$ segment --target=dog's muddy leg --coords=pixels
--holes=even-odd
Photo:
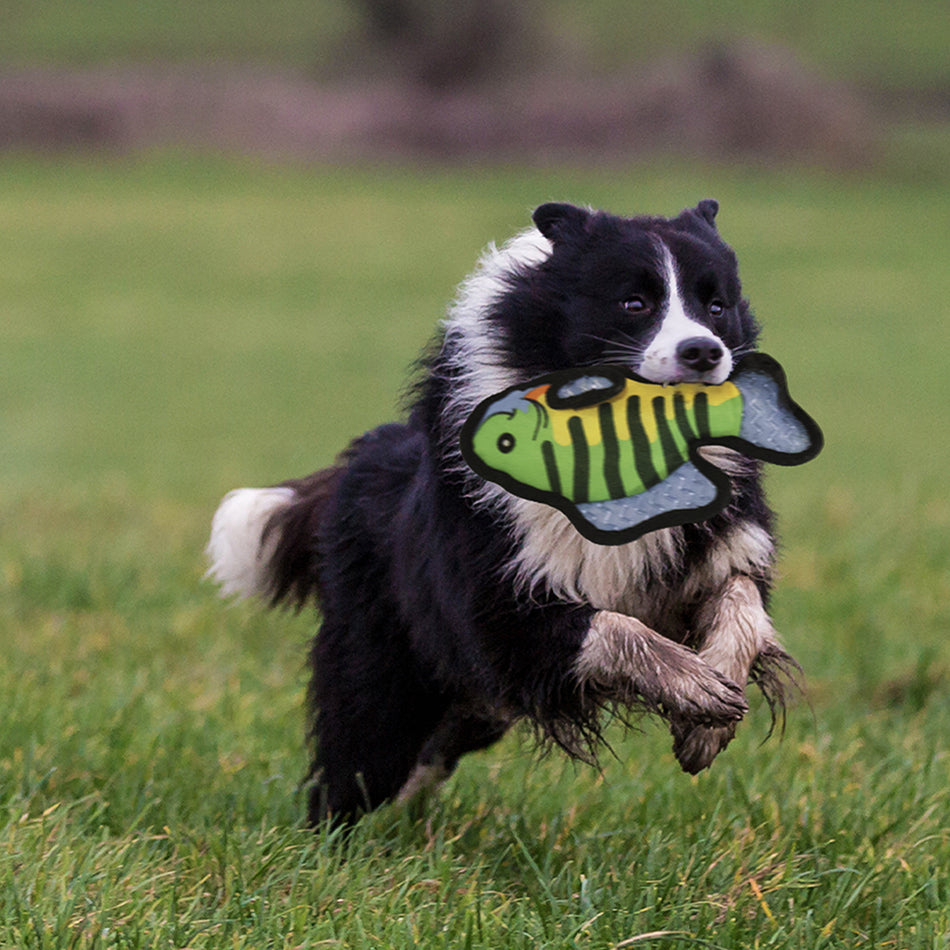
[[[697,618],[697,627],[703,637],[698,654],[703,661],[736,683],[745,686],[752,674],[760,683],[774,711],[782,706],[787,685],[795,686],[794,673],[798,665],[781,647],[763,603],[759,588],[749,576],[737,575],[728,580],[721,591],[702,608]],[[709,766],[735,735],[735,723],[713,726],[673,720],[674,752],[684,770],[694,774]]]
[[[693,726],[728,727],[740,719],[748,708],[741,688],[686,647],[665,638],[634,618],[611,611],[598,611],[593,614],[590,626],[575,663],[575,670],[583,689],[607,700],[656,712],[675,723],[682,722]]]
[[[403,804],[409,802],[421,793],[433,788],[445,781],[455,769],[462,755],[488,747],[502,737],[509,727],[509,722],[505,720],[475,716],[463,709],[451,707],[447,712],[433,734],[427,740],[411,773],[397,795],[397,802]]]

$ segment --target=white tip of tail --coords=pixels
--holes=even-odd
[[[242,598],[264,593],[268,590],[268,563],[278,540],[276,536],[263,545],[263,532],[270,518],[280,509],[290,504],[295,496],[293,490],[285,487],[259,489],[242,488],[232,491],[224,497],[213,518],[209,542],[206,550],[210,563],[207,575],[220,585],[222,596],[236,595]]]

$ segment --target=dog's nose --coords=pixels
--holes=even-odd
[[[677,345],[676,352],[677,359],[682,366],[698,372],[706,372],[716,367],[721,361],[724,354],[722,346],[719,342],[710,337],[694,337],[683,340]]]

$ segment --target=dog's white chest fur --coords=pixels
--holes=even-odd
[[[598,609],[630,612],[636,608],[636,591],[642,590],[649,574],[675,563],[680,533],[675,529],[656,531],[628,544],[613,546],[600,545],[584,538],[560,511],[533,501],[513,499],[510,506],[521,542],[512,567],[516,586],[526,592],[546,588],[561,599],[588,604]]]
[[[617,611],[635,616],[644,606],[650,588],[657,578],[669,577],[682,558],[682,531],[678,528],[660,529],[627,544],[612,546],[597,544],[584,538],[560,511],[533,501],[512,498],[509,507],[521,541],[511,569],[516,587],[526,594],[545,588],[564,600],[587,604],[598,609]],[[773,542],[767,532],[755,523],[744,522],[715,544],[702,564],[685,577],[682,596],[691,599],[718,589],[735,573],[755,576],[768,572],[773,554]]]

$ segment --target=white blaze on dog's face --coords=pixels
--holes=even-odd
[[[671,219],[655,217],[622,218],[559,203],[543,204],[534,213],[535,225],[549,243],[549,254],[535,266],[511,270],[507,289],[490,305],[491,323],[488,336],[501,341],[500,364],[521,369],[523,379],[557,369],[610,363],[657,383],[699,382],[719,385],[727,379],[740,355],[754,349],[757,326],[742,295],[735,256],[715,227],[716,201],[707,200]]]
[[[666,306],[656,334],[645,350],[641,362],[633,369],[643,378],[656,383],[700,382],[715,384],[723,383],[732,372],[733,358],[729,348],[706,326],[689,316],[680,287],[680,280],[674,257],[668,247],[662,246],[665,269]]]

